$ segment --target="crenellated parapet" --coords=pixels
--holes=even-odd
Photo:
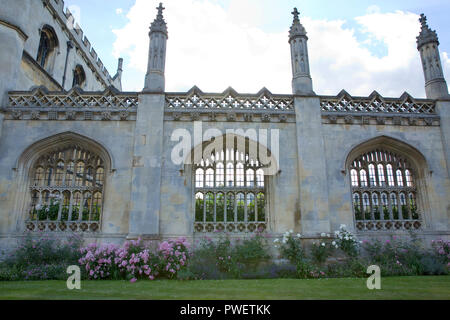
[[[379,93],[375,91],[367,97],[354,97],[343,90],[336,96],[320,96],[320,102],[322,117],[327,121],[325,123],[337,124],[335,123],[350,124],[373,124],[412,125],[439,125],[439,116],[436,112],[436,105],[434,100],[426,99],[418,99],[414,98],[405,92],[398,98],[390,98],[382,97]]]
[[[111,76],[88,39],[68,8],[65,8],[64,1],[62,0],[43,0],[43,3],[52,14],[55,19],[59,21],[61,27],[69,36],[70,40],[74,42],[76,48],[80,50],[84,59],[91,70],[99,77],[106,87],[114,85],[115,80],[115,76]]]

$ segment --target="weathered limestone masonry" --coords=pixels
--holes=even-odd
[[[165,92],[166,47],[168,32],[161,4],[149,32],[148,68],[143,92],[121,92],[122,59],[119,63],[116,75],[111,78],[78,26],[73,27],[73,16],[67,11],[63,13],[63,2],[55,0],[0,0],[0,211],[0,248],[9,250],[27,233],[46,232],[63,236],[75,232],[83,235],[87,242],[117,243],[140,237],[154,243],[165,238],[184,236],[193,239],[227,232],[234,237],[248,236],[261,229],[274,237],[290,229],[310,240],[321,237],[321,233],[331,233],[344,223],[361,239],[415,233],[425,239],[449,238],[450,190],[450,99],[439,56],[437,33],[428,27],[425,16],[421,16],[422,31],[416,40],[424,71],[426,99],[415,99],[405,92],[400,98],[383,97],[375,91],[368,97],[355,97],[342,90],[337,96],[321,96],[314,92],[308,57],[307,36],[296,8],[289,35],[292,69],[292,94],[275,94],[264,88],[253,94],[241,94],[230,88],[220,93],[205,93],[195,86],[187,92]]]

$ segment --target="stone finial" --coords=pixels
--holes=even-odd
[[[290,29],[289,34],[289,41],[296,37],[303,37],[307,38],[306,33],[306,31],[302,24],[300,22],[299,18],[299,14],[300,14],[296,7],[292,13],[294,17],[293,19],[293,23]]]
[[[427,19],[423,12],[420,16],[419,20],[421,24],[421,31],[418,37],[417,38],[417,47],[419,48],[426,44],[431,42],[435,42],[439,45],[438,37],[436,31],[430,29],[427,23]]]
[[[160,32],[168,36],[167,26],[163,16],[163,10],[165,10],[161,2],[159,5],[160,6],[156,8],[158,11],[157,17],[156,18],[152,23],[150,27],[150,34],[156,32]]]

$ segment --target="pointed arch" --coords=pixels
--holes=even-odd
[[[348,168],[350,164],[358,155],[368,152],[373,149],[381,147],[397,153],[401,154],[411,162],[416,169],[424,170],[428,169],[427,161],[423,153],[413,146],[396,138],[385,135],[380,136],[368,139],[350,147],[346,153],[346,157],[344,161],[344,167],[346,172],[348,172],[347,168]]]
[[[16,193],[15,197],[17,212],[21,213],[21,218],[25,223],[26,229],[30,231],[61,231],[84,232],[95,232],[100,229],[106,182],[112,167],[112,159],[109,152],[101,144],[87,137],[71,132],[65,132],[39,140],[26,148],[17,161],[17,166],[19,174],[18,185],[20,191]]]
[[[349,179],[352,197],[355,226],[358,231],[370,231],[383,230],[388,231],[421,229],[426,223],[424,215],[429,207],[426,190],[428,171],[427,162],[423,154],[416,148],[406,143],[394,138],[386,136],[380,136],[365,141],[353,147],[348,153],[345,160],[345,171]],[[360,180],[358,184],[356,172],[360,173]]]
[[[17,160],[15,168],[20,170],[28,167],[38,158],[43,154],[50,151],[55,148],[63,147],[72,144],[76,144],[83,148],[91,150],[97,153],[105,162],[105,170],[114,171],[114,162],[110,151],[104,146],[98,142],[92,139],[77,133],[68,131],[44,138],[32,144],[24,150]]]

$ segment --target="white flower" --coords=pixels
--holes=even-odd
[[[328,233],[325,235],[328,237],[330,237],[330,234]]]
[[[340,230],[339,232],[338,230],[334,232],[337,237],[340,233]]]
[[[323,241],[321,245],[324,246],[325,246],[325,243]]]
[[[340,227],[340,229],[343,229],[341,230],[346,229],[346,225],[345,224],[341,224]]]
[[[286,244],[287,240],[285,239],[284,238],[282,242],[285,244]]]
[[[47,212],[49,212],[49,208],[48,207],[44,210]]]
[[[335,248],[338,248],[338,245],[336,245]]]
[[[292,234],[293,232],[292,228],[290,231],[289,229],[289,233]]]
[[[325,233],[320,233],[322,234],[319,236],[324,237],[327,235]]]
[[[277,237],[274,241],[274,243],[278,243],[279,241],[279,239]]]
[[[333,240],[332,245],[335,246],[336,244],[335,240],[334,242]]]
[[[297,236],[297,238],[301,238],[301,234],[298,233]]]
[[[349,240],[348,236],[345,236],[344,240],[345,238],[345,240]]]
[[[40,203],[36,205],[35,208],[37,210],[41,210],[42,209],[42,205]]]
[[[360,244],[364,243],[362,242],[364,241],[359,241]]]

